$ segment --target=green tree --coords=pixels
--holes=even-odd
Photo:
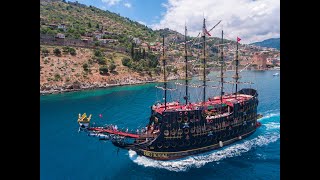
[[[62,79],[61,78],[60,73],[59,75],[58,73],[54,75],[54,81],[58,81]]]
[[[97,23],[96,28],[99,29],[99,24],[98,25]]]
[[[113,63],[112,62],[109,66],[110,73],[111,72],[112,72],[116,69],[116,65]]]
[[[102,57],[103,55],[103,54],[100,50],[96,49],[98,50],[95,50],[94,55],[97,57]]]
[[[142,58],[145,59],[146,58],[145,49],[143,49],[143,51]]]
[[[131,67],[131,63],[132,63],[130,58],[123,58],[122,61],[122,63],[124,66]]]
[[[74,48],[70,47],[69,49],[69,53],[73,56],[77,55],[76,54],[76,50]]]
[[[91,28],[92,26],[91,22],[88,22],[88,27]]]
[[[134,58],[134,43],[132,43],[131,46],[131,58]]]
[[[104,66],[99,67],[99,73],[102,75],[106,75],[108,72],[108,67],[106,65],[102,65]]]
[[[103,57],[97,57],[96,59],[99,65],[105,65],[106,63],[105,58]]]
[[[87,68],[89,67],[87,63],[84,63],[86,64],[82,64],[84,65],[82,66],[85,72],[86,70],[86,73],[89,69]]]
[[[53,52],[56,56],[61,56],[61,52],[59,48],[55,48]]]

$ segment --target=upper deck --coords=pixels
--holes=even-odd
[[[221,96],[216,96],[212,98],[209,98],[205,103],[201,102],[199,102],[186,104],[182,104],[178,102],[173,102],[167,103],[167,107],[166,112],[169,111],[187,111],[199,109],[201,107],[208,108],[206,107],[211,106],[221,104],[220,97]],[[237,103],[241,103],[246,101],[252,98],[254,96],[243,94],[238,94],[236,99],[235,96],[236,95],[224,95],[222,98],[222,103],[227,105],[233,107],[233,105]],[[157,104],[152,106],[152,109],[158,113],[162,114],[162,113],[164,110],[164,103],[160,104],[159,103]]]

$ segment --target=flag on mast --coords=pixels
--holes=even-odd
[[[241,40],[238,36],[237,38],[237,42],[239,42]]]
[[[205,27],[204,28],[203,32],[204,30],[204,34],[208,34],[206,35],[211,36],[211,34],[207,31]]]

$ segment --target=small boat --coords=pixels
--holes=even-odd
[[[275,74],[272,75],[274,76],[279,76],[279,73],[275,73]]]

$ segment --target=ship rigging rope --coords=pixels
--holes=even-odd
[[[159,89],[171,91],[175,91],[177,89],[170,88],[166,88],[166,89],[160,86],[154,86]]]

